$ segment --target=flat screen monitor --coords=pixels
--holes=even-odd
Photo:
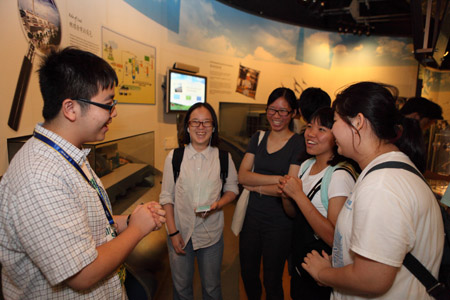
[[[166,112],[185,112],[193,105],[200,102],[204,103],[206,102],[207,82],[207,77],[195,74],[181,71],[173,69],[169,69],[167,75]]]

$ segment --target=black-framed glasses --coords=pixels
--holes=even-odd
[[[276,114],[274,113],[278,113],[279,115],[284,117],[289,115],[292,111],[292,110],[290,111],[285,109],[281,109],[279,110],[269,107],[265,109],[267,110],[266,111],[267,115],[272,116]]]
[[[193,127],[199,127],[201,123],[204,126],[202,127],[208,128],[213,126],[213,121],[211,120],[197,121],[199,120],[192,120],[188,122],[189,125]]]
[[[110,115],[111,114],[114,108],[117,103],[117,100],[113,100],[113,103],[110,105],[100,103],[91,101],[86,99],[80,98],[76,99],[71,99],[73,100],[82,102],[94,105],[100,107],[104,109],[109,110]]]

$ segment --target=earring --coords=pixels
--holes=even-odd
[[[187,132],[190,133],[189,127],[188,129],[187,127]]]
[[[215,132],[215,128],[214,129],[213,127],[212,132]]]

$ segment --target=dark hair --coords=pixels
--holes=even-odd
[[[301,95],[299,99],[299,110],[306,121],[309,122],[313,113],[318,109],[322,107],[331,107],[331,98],[326,92],[319,88],[312,88],[312,87],[304,90]]]
[[[267,103],[267,107],[281,97],[285,99],[288,103],[292,111],[297,111],[298,107],[297,106],[297,100],[295,94],[291,89],[283,87],[279,87],[272,91],[270,95],[269,96]],[[289,125],[289,129],[292,130],[293,128],[293,122],[292,119]]]
[[[394,144],[411,159],[418,169],[423,172],[425,169],[425,150],[424,143],[419,124],[417,120],[406,118],[396,109],[395,102],[397,91],[395,87],[390,85],[371,82],[359,82],[346,88],[337,95],[336,99],[333,103],[333,109],[349,126],[353,127],[349,119],[356,117],[358,113],[363,114],[370,122],[372,129],[377,137],[381,140],[385,140]]]
[[[405,116],[416,112],[422,118],[428,118],[433,120],[438,119],[443,119],[442,114],[442,107],[437,104],[425,98],[421,97],[412,97],[414,98],[409,98],[400,110],[401,113]]]
[[[61,109],[62,102],[66,99],[74,99],[79,98],[90,99],[98,94],[100,88],[104,90],[111,88],[118,84],[118,79],[116,74],[112,67],[105,61],[101,58],[91,53],[71,47],[58,51],[54,50],[44,58],[39,70],[38,69],[40,89],[44,100],[43,116],[46,121],[54,119]],[[79,102],[80,106],[84,108],[90,104]]]
[[[317,122],[321,126],[327,127],[327,128],[331,129],[333,125],[334,121],[334,112],[331,107],[322,107],[315,111],[310,118],[309,123]],[[350,162],[354,167],[358,165],[354,161],[339,154],[337,144],[333,148],[333,157],[327,162],[329,165],[334,166],[340,162],[345,161]]]
[[[206,108],[210,113],[213,120],[213,130],[211,140],[211,146],[216,147],[218,147],[219,143],[218,124],[217,117],[215,112],[211,105],[207,103],[196,103],[190,107],[185,116],[184,121],[182,139],[183,144],[189,144],[190,142],[190,136],[188,130],[187,132],[188,127],[188,123],[190,118],[190,116],[195,109],[202,107]]]

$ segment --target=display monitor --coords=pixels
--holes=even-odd
[[[166,112],[185,112],[193,105],[197,103],[206,103],[207,83],[207,77],[174,69],[169,69],[167,76]]]

